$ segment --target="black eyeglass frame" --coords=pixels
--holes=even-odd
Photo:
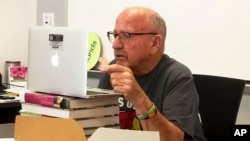
[[[110,35],[113,35],[114,37],[114,39],[122,33],[123,34],[125,34],[128,39],[129,40],[132,34],[133,35],[156,35],[159,33],[153,32],[147,32],[137,33],[123,32],[116,33],[111,31],[108,31],[107,34],[107,36],[110,42],[113,43],[113,41],[111,41]]]

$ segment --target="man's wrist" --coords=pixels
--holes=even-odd
[[[155,117],[157,113],[157,108],[153,103],[149,110],[145,113],[140,115],[138,114],[136,115],[139,120],[141,120],[150,119]]]

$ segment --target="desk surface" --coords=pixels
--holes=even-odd
[[[0,138],[0,141],[15,141],[15,139],[13,138]]]

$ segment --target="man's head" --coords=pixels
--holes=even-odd
[[[164,45],[166,34],[166,28],[165,21],[154,11],[150,9],[142,7],[129,7],[120,13],[116,19],[115,28],[113,32],[109,32],[108,34],[110,38],[114,37],[113,40],[113,46],[115,58],[117,63],[123,65],[130,67],[135,74],[140,75],[144,74],[152,70],[154,66],[158,63],[163,53],[164,49]]]

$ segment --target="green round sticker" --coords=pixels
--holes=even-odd
[[[90,32],[89,34],[88,49],[88,70],[92,69],[97,63],[100,56],[101,50],[101,43],[99,37],[96,33]]]

